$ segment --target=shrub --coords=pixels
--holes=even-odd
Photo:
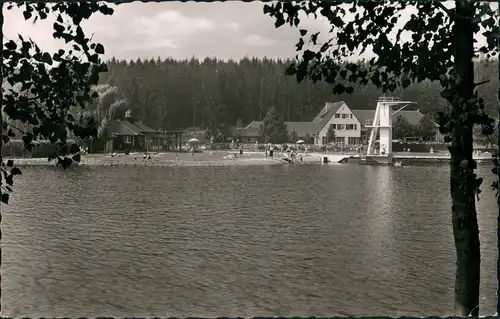
[[[3,157],[12,158],[47,158],[54,153],[55,147],[49,143],[43,142],[34,142],[33,148],[31,153],[27,151],[22,140],[11,140],[7,143],[2,145],[1,153]],[[73,144],[77,144],[72,140],[68,140],[67,144],[71,146]]]

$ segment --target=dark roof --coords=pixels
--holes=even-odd
[[[316,123],[318,126],[318,130],[321,130],[332,117],[344,103],[344,101],[341,101],[337,102],[326,102],[324,107],[313,120],[312,122]]]
[[[113,120],[109,122],[109,127],[112,134],[125,135],[142,135],[145,133],[162,133],[153,129],[142,122],[138,122],[132,123],[126,120]]]
[[[111,120],[109,123],[109,127],[110,131],[112,134],[125,135],[142,135],[142,134],[139,128],[127,121],[115,120]]]
[[[410,124],[415,125],[419,125],[421,120],[424,115],[417,110],[402,110],[393,115],[393,121],[395,121],[400,115],[407,119]],[[366,120],[373,120],[375,114],[375,110],[351,110],[356,117],[363,126]]]
[[[260,121],[254,121],[249,124],[243,129],[242,136],[247,136],[251,137],[260,136],[261,134],[261,124],[264,122]]]
[[[132,124],[139,128],[142,133],[158,133],[158,131],[148,126],[142,122],[135,122]]]
[[[295,130],[295,133],[296,131],[298,137],[303,138],[308,134],[312,136],[318,133],[320,129],[318,123],[312,122],[284,122],[286,123],[288,132],[290,133]]]
[[[313,135],[318,133],[319,127],[317,123],[311,122],[284,122],[287,126],[287,130],[290,134],[294,129],[298,136],[302,138],[308,134],[312,136]],[[261,121],[252,121],[248,126],[243,129],[242,136],[246,136],[250,137],[261,136],[261,130],[260,128],[263,122]]]

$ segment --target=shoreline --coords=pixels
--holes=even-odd
[[[120,154],[113,156],[98,154],[91,154],[82,156],[80,163],[73,163],[73,166],[121,166],[150,167],[185,167],[224,166],[228,167],[241,166],[256,166],[283,165],[288,164],[283,158],[287,157],[277,153],[273,158],[267,157],[257,152],[248,152],[242,156],[231,157],[232,152],[222,152],[222,154],[210,154],[197,153],[193,159],[189,154],[179,153],[160,153],[152,155],[150,159],[144,159],[140,153],[135,154],[125,155]],[[451,158],[446,154],[419,154],[411,153],[407,154],[395,153],[392,158],[397,162],[431,164],[449,162]],[[303,164],[311,164],[316,163],[321,164],[323,156],[345,156],[346,160],[345,163],[354,164],[358,164],[361,159],[354,154],[307,153],[307,155],[303,154],[297,154],[303,156]],[[13,160],[15,166],[56,166],[56,161],[48,161],[47,158],[6,158],[3,160]],[[474,156],[478,163],[486,163],[492,159],[488,156]],[[230,156],[222,156],[229,153]]]
[[[268,158],[249,158],[227,159],[207,159],[193,160],[179,159],[179,160],[151,158],[152,159],[139,159],[104,156],[99,158],[87,158],[83,157],[80,162],[75,164],[78,166],[127,166],[150,167],[172,167],[213,166],[250,166],[259,165],[263,166],[274,165],[279,165],[286,164],[285,162],[275,158],[274,159]],[[29,166],[56,166],[56,161],[49,161],[45,158],[6,158],[5,160],[14,160],[14,166],[24,167]]]

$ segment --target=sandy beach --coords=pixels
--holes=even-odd
[[[132,153],[128,155],[120,154],[114,156],[99,154],[89,154],[82,157],[81,162],[77,165],[98,166],[224,166],[257,165],[272,165],[287,164],[279,158],[281,157],[266,158],[263,152],[248,152],[241,155],[234,156],[234,152],[222,151],[219,152],[211,152],[195,153],[193,157],[190,153],[176,153],[172,152],[152,154],[150,159],[144,159],[142,153]],[[45,158],[11,158],[16,166],[46,166],[55,165],[55,161],[50,162]]]

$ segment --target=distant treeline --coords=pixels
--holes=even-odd
[[[254,120],[262,120],[268,109],[273,106],[287,121],[309,121],[323,108],[326,101],[345,101],[352,109],[375,109],[377,98],[383,94],[372,85],[357,88],[353,94],[333,95],[329,84],[308,81],[298,84],[294,76],[285,76],[284,71],[291,61],[270,59],[246,58],[239,61],[222,61],[214,58],[182,60],[166,59],[125,61],[112,58],[108,63],[109,71],[101,77],[101,82],[117,86],[128,102],[125,107],[131,109],[134,117],[157,129],[172,129],[192,127],[207,128],[211,131],[219,130],[230,130],[238,123],[245,125]],[[392,94],[406,100],[416,101],[421,112],[426,113],[434,113],[444,108],[447,103],[440,97],[440,87],[438,83],[423,82],[409,86],[404,92],[400,90]],[[497,61],[480,60],[476,64],[476,76],[479,81],[492,80],[478,88],[486,103],[487,110],[493,114],[496,110],[497,70]]]

